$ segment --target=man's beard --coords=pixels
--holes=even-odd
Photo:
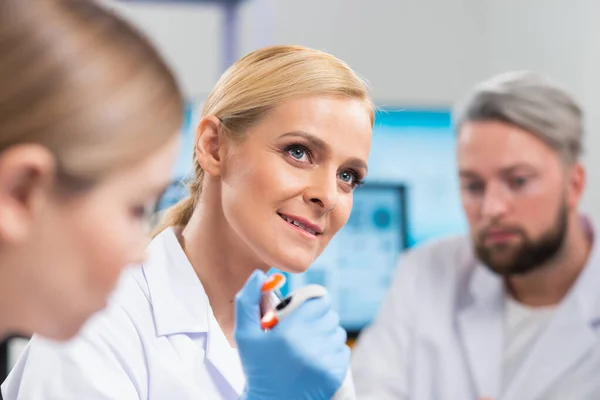
[[[476,253],[480,260],[492,271],[502,276],[523,275],[542,267],[550,260],[555,257],[562,248],[566,234],[568,217],[566,206],[562,205],[555,222],[537,241],[532,241],[522,229],[510,227],[506,229],[519,235],[522,240],[516,244],[503,244],[488,246],[484,244],[486,234],[490,228],[483,231],[477,238],[475,244]],[[501,226],[491,226],[492,229],[505,228]]]

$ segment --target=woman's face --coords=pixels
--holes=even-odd
[[[332,238],[348,220],[353,204],[353,190],[367,175],[367,162],[371,145],[372,126],[369,110],[364,102],[340,97],[307,97],[286,101],[271,111],[262,120],[247,131],[243,142],[232,144],[225,154],[221,176],[221,196],[224,215],[237,235],[266,265],[290,272],[301,272],[307,269],[322,252]]]
[[[50,194],[41,201],[30,221],[29,234],[5,249],[12,254],[11,277],[16,287],[28,293],[20,299],[20,314],[11,318],[18,323],[12,328],[27,334],[35,332],[56,339],[66,339],[76,334],[88,317],[105,307],[107,299],[115,286],[121,271],[126,265],[142,262],[149,235],[147,221],[153,205],[168,183],[172,164],[176,155],[178,139],[174,140],[136,164],[108,177],[87,192],[74,196]]]

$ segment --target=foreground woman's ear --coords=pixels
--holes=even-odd
[[[7,149],[0,153],[0,243],[21,241],[29,234],[36,216],[41,206],[46,199],[53,183],[55,171],[55,161],[50,151],[40,145],[24,144]]]

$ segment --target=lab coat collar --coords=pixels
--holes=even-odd
[[[168,228],[155,237],[148,248],[147,260],[142,266],[148,286],[157,335],[161,336],[182,333],[204,333],[209,331],[209,317],[212,313],[207,296],[192,266],[184,252],[172,228]]]

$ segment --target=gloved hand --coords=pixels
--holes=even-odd
[[[236,297],[234,338],[237,344],[240,357],[247,380],[246,389],[243,400],[330,400],[344,380],[350,361],[350,349],[345,345],[346,333],[339,325],[339,317],[331,308],[328,297],[309,299],[289,316],[278,323],[272,330],[263,331],[260,326],[260,314],[261,288],[267,276],[261,271],[255,271],[248,280]]]

